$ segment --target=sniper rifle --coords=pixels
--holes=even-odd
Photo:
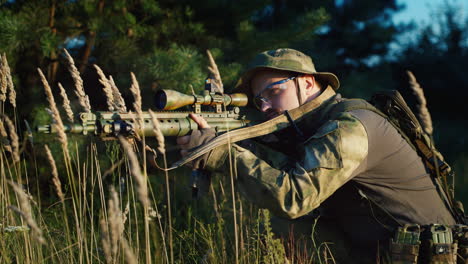
[[[190,95],[178,92],[174,90],[159,90],[156,94],[155,99],[156,107],[159,111],[154,112],[158,120],[160,129],[164,136],[182,136],[190,134],[192,131],[198,129],[198,125],[188,116],[193,113],[203,117],[211,127],[215,128],[219,132],[223,132],[246,126],[250,122],[241,111],[240,107],[246,106],[248,102],[247,95],[241,93],[229,94],[222,94],[206,88],[202,95]],[[139,118],[138,114],[134,112],[129,112],[125,113],[105,111],[99,111],[94,113],[90,112],[82,112],[78,114],[79,123],[71,124],[64,124],[65,132],[69,133],[86,135],[91,134],[98,136],[103,140],[115,139],[120,135],[125,137],[144,136],[154,136],[154,129],[152,119],[148,111],[142,112],[142,125],[138,122]],[[37,131],[41,133],[57,133],[56,128],[53,124],[37,126]],[[187,106],[191,106],[191,111],[173,111]],[[201,106],[211,108],[202,110]]]
[[[171,90],[159,90],[155,97],[155,105],[158,110],[154,112],[159,124],[159,128],[164,136],[182,136],[187,135],[198,128],[198,124],[189,117],[191,113],[201,116],[206,120],[209,126],[221,133],[243,127],[251,122],[246,116],[247,111],[241,111],[241,107],[247,106],[248,98],[246,94],[239,93],[231,94],[225,94],[207,78],[203,95],[190,95]],[[65,132],[84,135],[93,134],[104,140],[116,139],[120,136],[128,137],[143,136],[156,136],[150,112],[142,112],[142,122],[137,121],[141,118],[134,112],[123,113],[116,111],[99,111],[94,113],[90,112],[78,113],[79,123],[71,124],[64,124]],[[210,175],[206,172],[201,170],[193,170],[191,178],[192,195],[199,198],[199,188],[205,188]],[[36,127],[39,133],[57,133],[56,126],[49,124]],[[191,107],[191,111],[173,111],[187,106]]]

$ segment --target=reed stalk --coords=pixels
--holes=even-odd
[[[147,181],[147,177],[146,156],[146,151],[144,151],[146,144],[144,132],[144,122],[142,108],[142,104],[141,91],[137,80],[135,74],[132,72],[130,73],[132,82],[130,89],[134,97],[134,101],[133,105],[138,117],[138,126],[141,132],[142,136],[142,140],[143,158],[142,156],[143,162],[143,175],[145,179],[145,183]],[[145,223],[145,231],[146,253],[146,262],[151,264],[150,251],[149,225],[148,218],[148,204],[144,207]]]
[[[230,138],[228,136],[228,149],[229,171],[231,187],[231,191],[233,211],[234,232],[235,244],[235,263],[238,264],[239,262],[239,233],[237,221],[236,194],[235,196],[235,178],[237,177],[237,173],[235,164],[233,165],[231,146]],[[209,50],[207,50],[207,53],[210,64],[211,65],[207,67],[211,75],[214,79],[215,84],[219,91],[218,92],[224,93],[222,79],[218,67],[216,63]],[[226,122],[227,130],[229,133],[229,123]],[[224,111],[226,111],[226,107],[224,105]]]
[[[0,118],[0,136],[5,139],[9,138],[8,137],[7,131],[2,120]],[[11,153],[12,151],[11,144],[3,144],[3,148],[7,151]]]
[[[122,246],[124,251],[126,262],[129,264],[137,264],[138,262],[136,257],[129,245],[125,238],[123,238],[122,241]]]
[[[45,148],[46,155],[51,167],[52,171],[51,170],[52,177],[52,181],[56,191],[57,195],[59,198],[61,202],[63,202],[65,198],[62,188],[62,185],[58,175],[58,172],[55,161],[49,148],[47,144],[43,147]]]
[[[70,156],[68,148],[68,141],[67,136],[65,132],[65,128],[63,123],[59,112],[50,86],[47,80],[42,71],[39,68],[37,69],[44,87],[45,92],[49,105],[54,122],[53,127],[54,125],[57,131],[58,139],[62,146],[66,160],[70,160]]]
[[[151,117],[153,126],[153,131],[155,135],[156,140],[158,144],[157,150],[163,155],[164,169],[165,174],[166,194],[168,219],[168,223],[169,231],[168,233],[170,257],[170,263],[174,263],[173,241],[172,226],[172,217],[170,189],[170,184],[169,177],[167,169],[167,164],[165,146],[165,140],[160,128],[159,122],[156,115],[153,111],[149,110],[149,113]]]
[[[109,82],[111,86],[113,92],[114,104],[116,108],[117,111],[122,112],[127,112],[127,110],[125,102],[119,90],[114,81],[112,76],[109,76]]]
[[[75,88],[75,92],[78,98],[80,104],[83,108],[85,112],[91,112],[91,108],[89,100],[89,97],[86,95],[83,84],[83,81],[73,59],[66,49],[63,49],[65,56],[66,59],[68,63],[68,69],[71,75],[74,82]]]
[[[65,196],[63,192],[61,181],[60,182],[58,171],[55,160],[48,146],[49,145],[44,146],[47,158],[49,162],[51,168],[52,180],[54,186],[58,197],[59,197],[62,207],[62,211],[65,224],[67,241],[70,246],[72,244],[72,240],[70,234],[71,234],[68,220],[66,207],[65,200]],[[69,253],[69,261],[73,261],[71,257],[73,253],[72,249],[68,247]]]
[[[119,140],[129,160],[131,173],[137,185],[137,191],[138,197],[140,201],[144,207],[148,207],[149,205],[148,192],[146,179],[141,172],[141,170],[138,159],[136,155],[128,141],[124,137],[119,136]]]
[[[10,205],[10,209],[21,215],[22,219],[26,222],[31,229],[32,230],[33,238],[41,244],[45,244],[45,239],[44,239],[42,230],[39,227],[33,217],[32,213],[32,209],[30,204],[28,195],[25,193],[20,185],[14,182],[10,182],[10,185],[16,193],[18,201],[20,208]]]
[[[62,104],[67,116],[67,118],[72,124],[74,121],[74,114],[72,110],[70,101],[64,88],[61,83],[58,83],[58,86],[60,90],[60,94],[63,100],[63,104]]]
[[[27,232],[19,234],[13,245],[19,252],[17,262],[28,263],[45,262],[50,263],[177,263],[189,262],[204,263],[258,263],[264,260],[271,260],[276,254],[267,251],[274,250],[273,241],[254,230],[255,206],[247,206],[235,191],[234,183],[237,173],[231,155],[229,173],[231,194],[224,192],[223,183],[209,186],[213,197],[214,212],[197,207],[198,201],[183,207],[186,211],[176,210],[171,207],[182,202],[180,196],[175,199],[174,188],[183,188],[170,183],[167,168],[167,156],[171,146],[167,146],[158,126],[157,114],[149,110],[157,145],[151,152],[161,154],[164,162],[165,185],[159,188],[164,194],[152,191],[146,170],[146,151],[145,136],[141,139],[145,148],[141,155],[135,154],[136,146],[129,143],[128,139],[119,138],[126,155],[113,165],[101,175],[102,155],[102,146],[92,143],[83,149],[68,141],[67,137],[59,138],[65,157],[64,164],[53,157],[49,147],[45,146],[44,156],[48,160],[52,186],[57,194],[58,201],[47,208],[38,206],[37,216],[33,218],[33,207],[28,209],[20,200],[21,185],[8,189],[8,181],[17,175],[19,179],[31,179],[24,155],[19,155],[14,169],[9,162],[10,154],[6,152],[11,145],[0,146],[0,214],[5,216],[0,222],[0,234],[8,222],[18,219],[5,205],[10,205],[11,210],[19,213],[24,222],[31,226],[30,237]],[[102,73],[109,105],[113,106],[115,111],[127,112],[125,103],[111,76],[107,77]],[[135,99],[135,129],[143,128],[142,117],[142,100],[138,83],[132,73],[132,88]],[[43,75],[39,70],[50,106],[50,111],[56,127],[63,125],[50,87]],[[209,53],[210,73],[216,81],[218,87],[222,87],[221,76],[214,60]],[[71,109],[66,109],[70,104],[63,86],[58,83],[68,120],[74,117]],[[5,100],[8,95],[8,78],[3,78],[3,56],[0,62],[0,102],[3,85],[6,85]],[[12,139],[6,131],[15,129],[0,120],[0,137]],[[107,193],[107,186],[116,180],[127,179],[117,192],[113,188]],[[4,260],[1,255],[9,254],[5,240],[0,242],[0,263]],[[167,226],[159,214],[158,205],[166,203],[167,209],[161,209],[162,214],[167,214]],[[19,205],[11,205],[9,192],[15,191]],[[84,93],[76,92],[84,101],[85,109],[91,109]],[[48,246],[33,242],[41,240],[38,234],[48,241]],[[124,174],[121,164],[129,166],[129,173]],[[115,157],[120,157],[119,146],[115,146]],[[35,227],[27,221],[28,217],[37,222]],[[143,207],[144,219],[140,218],[142,212],[138,205],[139,201]],[[53,207],[62,204],[62,212]],[[130,186],[126,192],[121,188],[125,188],[127,181]],[[66,173],[69,178],[58,179]],[[185,226],[184,219],[192,221]],[[76,221],[70,227],[67,221]],[[327,248],[325,259],[330,258]],[[80,82],[75,75],[75,85]],[[26,202],[31,202],[26,193]],[[225,224],[234,222],[234,227]],[[55,226],[53,220],[61,222]],[[42,260],[42,249],[46,254]],[[152,224],[159,224],[159,230]],[[302,262],[298,259],[293,259],[298,263]],[[159,202],[156,197],[164,199]],[[162,238],[162,248],[159,242]]]
[[[164,154],[165,152],[165,141],[163,133],[162,134],[160,126],[156,115],[152,110],[148,110],[149,113],[152,120],[153,127],[153,131],[155,135],[156,140],[158,144],[157,150],[161,153]]]
[[[223,84],[219,70],[217,65],[210,51],[208,49],[207,51],[207,55],[209,60],[209,64],[208,69],[214,81],[216,86],[219,90],[216,92],[224,93]]]
[[[16,107],[16,92],[14,87],[13,78],[12,80],[11,70],[8,63],[6,54],[3,54],[2,61],[3,74],[5,75],[9,92],[8,97],[10,103],[15,109]]]
[[[119,255],[118,253],[123,237],[124,228],[122,211],[120,209],[120,202],[116,191],[112,185],[110,191],[110,198],[107,204],[107,220],[103,217],[100,222],[102,231],[102,238],[103,249],[108,263],[115,263],[117,260]]]
[[[115,110],[114,103],[115,101],[114,96],[114,92],[112,88],[112,84],[111,84],[109,79],[107,78],[102,70],[98,65],[95,64],[93,65],[97,72],[99,77],[99,82],[102,84],[104,93],[106,97],[106,101],[108,106],[108,110],[110,111],[114,111]]]
[[[409,84],[412,91],[416,98],[417,102],[417,115],[420,122],[423,130],[428,134],[431,140],[431,147],[433,158],[433,163],[435,168],[436,174],[436,180],[442,178],[442,183],[445,190],[439,190],[445,192],[450,202],[453,206],[454,201],[455,177],[453,173],[452,180],[452,185],[450,189],[447,177],[440,177],[439,165],[437,160],[438,154],[435,148],[435,144],[433,136],[433,128],[432,119],[427,106],[427,101],[423,89],[417,81],[415,76],[411,71],[407,71],[409,79]]]
[[[5,102],[7,98],[8,86],[8,82],[6,70],[4,66],[4,62],[3,58],[7,56],[4,54],[2,55],[0,55],[0,101]]]
[[[11,150],[13,162],[14,165],[20,161],[19,148],[19,137],[16,131],[15,127],[13,123],[8,117],[9,116],[4,116],[4,120],[8,128],[9,133],[10,143],[12,151]]]
[[[427,102],[424,93],[423,89],[417,81],[414,75],[411,71],[407,71],[407,73],[409,77],[409,81],[410,87],[417,100],[417,107],[418,111],[417,112],[418,118],[424,131],[429,135],[433,135],[433,130],[432,119],[427,106]]]

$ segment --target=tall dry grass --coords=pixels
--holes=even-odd
[[[120,202],[117,193],[112,186],[110,189],[110,197],[108,201],[107,210],[107,218],[103,216],[100,222],[102,233],[101,239],[104,253],[107,263],[115,263],[119,256],[119,251],[121,242],[123,238],[124,226],[123,218],[123,214],[120,208]]]
[[[10,182],[10,184],[17,196],[19,204],[19,208],[11,204],[9,208],[21,215],[22,219],[26,222],[29,227],[31,228],[33,237],[36,240],[41,244],[45,244],[45,240],[43,236],[43,233],[33,216],[32,209],[30,204],[29,197],[25,192],[20,185],[14,182]]]
[[[16,108],[16,92],[15,90],[12,76],[10,66],[9,66],[6,54],[3,54],[2,59],[2,72],[5,77],[6,81],[6,84],[9,92],[8,94],[8,98],[11,105]],[[2,86],[2,94],[4,94],[3,88]]]
[[[65,56],[66,59],[68,63],[68,69],[71,75],[74,82],[75,88],[75,92],[78,98],[78,100],[80,104],[83,108],[85,112],[91,112],[91,107],[88,95],[85,92],[84,88],[83,81],[71,55],[70,55],[66,49],[63,49]]]
[[[12,151],[11,144],[10,144],[5,141],[8,139],[8,134],[3,121],[4,120],[0,119],[0,135],[5,142],[3,145],[3,149],[8,152],[11,153],[12,153]]]
[[[124,137],[119,137],[119,140],[126,154],[129,161],[130,169],[132,175],[136,183],[136,189],[138,196],[139,200],[145,208],[149,206],[149,198],[147,184],[147,180],[142,173],[138,159],[132,147],[128,141]]]
[[[170,184],[169,175],[167,169],[166,151],[165,146],[165,140],[160,128],[160,125],[156,115],[153,111],[149,110],[150,118],[151,116],[151,121],[156,141],[158,145],[157,147],[158,151],[162,154],[163,158],[165,178],[166,192],[167,209],[168,223],[169,232],[168,233],[169,247],[170,259],[170,263],[174,263],[173,235],[172,229],[172,214],[171,197]]]
[[[229,166],[229,173],[231,186],[231,190],[233,213],[233,219],[235,246],[235,264],[239,263],[239,236],[238,215],[237,206],[238,203],[236,197],[235,184],[235,180],[237,177],[237,173],[234,166],[232,166],[231,145],[229,138],[228,139],[228,152],[229,154],[228,159],[230,162],[231,166]],[[221,75],[219,71],[218,67],[210,51],[207,49],[207,55],[209,60],[209,64],[208,69],[212,78],[213,78],[215,84],[218,89],[218,92],[224,93],[224,90]],[[229,125],[230,124],[226,123],[228,130],[229,132]],[[240,214],[243,211],[239,211]],[[227,109],[222,109],[225,111]]]
[[[4,121],[8,128],[10,141],[11,151],[11,152],[13,159],[13,163],[16,163],[20,161],[19,148],[19,139],[15,126],[8,116],[4,116]]]
[[[65,196],[63,192],[61,181],[60,181],[58,172],[55,160],[52,154],[48,145],[44,146],[48,161],[49,161],[51,167],[52,181],[55,188],[57,194],[61,202],[65,201]]]
[[[114,81],[112,76],[109,76],[109,82],[111,85],[112,90],[113,92],[114,104],[116,108],[117,111],[122,112],[127,112],[127,110],[125,102],[119,90]]]
[[[424,131],[429,135],[433,135],[433,130],[432,119],[427,106],[427,101],[425,97],[423,89],[417,81],[415,76],[414,75],[411,71],[407,71],[407,75],[408,73],[410,87],[417,101],[417,112],[418,118]]]
[[[61,132],[44,141],[30,142],[33,147],[14,158],[12,144],[0,144],[0,221],[3,234],[0,244],[0,263],[235,263],[264,263],[267,259],[279,263],[284,262],[284,251],[277,252],[273,255],[272,251],[281,247],[281,242],[261,226],[268,226],[269,219],[254,206],[244,202],[234,194],[235,169],[230,167],[231,182],[224,182],[221,175],[214,175],[209,196],[196,200],[191,199],[187,170],[171,173],[158,171],[146,165],[146,145],[155,145],[167,168],[166,157],[171,159],[171,153],[166,153],[171,147],[160,134],[156,139],[142,137],[142,147],[124,138],[116,142],[106,142],[68,136]],[[50,86],[42,72],[38,69],[57,131],[63,124]],[[117,111],[126,111],[125,104],[110,75],[109,81],[113,90],[113,98]],[[14,126],[1,129],[2,121],[0,125],[0,137],[11,139],[10,130],[17,134],[18,142],[27,137]],[[136,76],[132,74],[133,88],[138,105],[134,105],[135,112],[142,111],[141,97]],[[158,130],[157,113],[152,113],[153,129]],[[29,158],[34,155],[39,158],[37,164]],[[37,184],[31,179],[43,179],[43,184]],[[231,188],[231,194],[224,192],[225,188]],[[299,263],[311,263],[316,260],[308,260]],[[92,109],[84,104],[85,111]],[[76,96],[84,98],[78,91]],[[37,199],[37,205],[30,204]]]
[[[74,115],[73,110],[72,110],[70,101],[64,87],[63,87],[61,83],[58,83],[58,86],[60,90],[60,94],[62,98],[63,102],[63,104],[62,104],[66,114],[68,121],[72,123],[74,122]]]
[[[110,81],[105,75],[101,68],[97,65],[93,65],[97,72],[99,77],[99,82],[102,84],[104,93],[106,96],[106,101],[108,106],[108,110],[110,111],[114,111],[115,109],[114,103],[115,103],[114,95],[114,91],[112,87],[112,83]]]
[[[136,123],[138,128],[143,128],[145,124],[144,121],[142,107],[142,99],[139,84],[135,75],[132,71],[131,74],[131,85],[130,90],[134,97],[134,101],[133,106],[135,111],[137,115],[137,121]],[[145,235],[146,257],[146,262],[151,263],[150,253],[149,231],[148,212],[149,206],[148,208],[148,203],[143,203],[144,207],[144,217]],[[148,174],[147,175],[146,156],[146,151],[144,150],[146,145],[146,141],[144,133],[144,129],[140,129],[143,133],[141,142],[142,144],[143,176],[146,187],[147,178]],[[127,154],[129,154],[129,148],[126,148]],[[120,138],[121,143],[126,142],[121,139]],[[137,159],[133,158],[133,162]],[[170,229],[169,232],[173,232]]]
[[[5,102],[7,98],[8,86],[8,73],[6,72],[6,68],[3,58],[7,56],[4,54],[2,55],[0,55],[0,101]]]
[[[42,83],[43,84],[47,100],[48,100],[51,113],[54,124],[53,125],[57,131],[58,139],[62,146],[66,159],[69,160],[70,156],[68,148],[68,141],[64,126],[53,95],[52,90],[45,76],[40,69],[37,69]]]
[[[217,65],[210,51],[208,50],[207,49],[207,54],[209,61],[209,66],[207,67],[210,73],[210,74],[219,90],[218,92],[222,93],[224,92],[222,79]]]
[[[433,159],[433,164],[438,164],[437,160],[440,154],[437,152],[433,135],[434,130],[431,116],[427,105],[427,101],[423,89],[417,81],[416,77],[414,75],[411,71],[406,71],[409,78],[409,84],[410,88],[415,96],[417,103],[417,116],[420,123],[424,132],[430,137],[430,147],[432,151]],[[443,190],[438,190],[445,193],[446,196],[451,204],[452,208],[456,208],[455,203],[455,174],[451,175],[451,179],[447,179],[445,174],[442,178],[439,170],[439,166],[435,166],[436,175],[435,180],[438,181],[442,179]],[[449,180],[451,180],[451,184],[449,186]]]
[[[159,152],[160,153],[164,154],[166,152],[165,147],[165,140],[162,132],[161,131],[161,130],[157,116],[152,110],[147,111],[150,115],[153,126],[153,129],[156,141],[158,144],[157,148]]]

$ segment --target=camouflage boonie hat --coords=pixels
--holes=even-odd
[[[282,48],[274,50],[265,51],[257,55],[249,66],[247,71],[241,76],[234,89],[234,92],[250,92],[248,89],[252,78],[258,70],[267,68],[314,75],[318,79],[323,81],[330,85],[336,91],[340,85],[338,78],[335,74],[327,72],[317,72],[311,58],[303,53],[293,49]]]

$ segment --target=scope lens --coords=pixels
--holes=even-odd
[[[167,101],[167,97],[165,92],[161,90],[157,92],[156,91],[155,98],[155,104],[157,109],[162,110],[166,107]]]

